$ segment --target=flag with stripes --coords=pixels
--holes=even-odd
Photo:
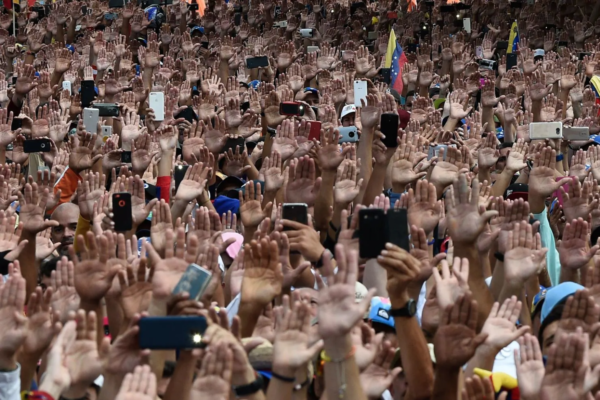
[[[397,42],[394,30],[392,29],[390,33],[386,55],[385,67],[391,69],[390,74],[391,80],[390,87],[394,89],[401,94],[403,89],[402,73],[403,65],[407,62],[407,58],[400,44]]]

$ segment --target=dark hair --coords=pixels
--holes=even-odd
[[[51,272],[56,270],[58,261],[62,258],[60,257],[53,257],[44,262],[40,267],[40,276],[51,277]]]
[[[557,304],[554,307],[550,313],[546,317],[543,322],[540,326],[538,334],[538,339],[541,347],[543,347],[543,333],[546,327],[552,323],[561,319],[566,302],[566,301],[569,296],[567,296]]]

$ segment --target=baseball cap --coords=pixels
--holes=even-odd
[[[545,300],[548,289],[540,284],[540,292],[534,296],[532,303],[531,312],[531,318],[534,319],[536,315],[536,314],[540,312]]]
[[[509,186],[506,190],[504,194],[504,198],[510,200],[515,200],[521,198],[527,201],[528,199],[528,185],[521,183],[514,183]]]
[[[252,81],[251,81],[248,85],[254,89],[256,90],[259,86],[260,85],[260,81],[258,80],[254,80]]]
[[[192,34],[196,31],[198,31],[203,34],[204,34],[204,27],[199,26],[195,26],[191,28],[190,33],[191,34]]]
[[[311,93],[318,95],[319,93],[318,89],[311,87],[307,87],[305,88],[304,89],[304,93],[310,92]]]
[[[542,49],[536,49],[534,52],[534,57],[541,57],[545,56],[545,51]]]
[[[237,213],[240,207],[239,200],[237,199],[230,198],[226,196],[221,195],[214,200],[213,205],[215,208],[216,212],[220,215],[229,211],[233,213]]]
[[[389,312],[391,308],[391,303],[389,298],[381,297],[378,296],[371,299],[371,304],[369,312],[368,319],[375,323],[383,324],[394,329],[395,325],[394,320],[392,316],[390,316]]]
[[[366,297],[368,293],[368,289],[361,283],[356,281],[355,286],[355,303],[359,303]]]
[[[541,325],[545,323],[547,318],[554,308],[576,292],[585,288],[583,286],[573,282],[564,282],[550,289],[546,293],[545,300],[542,306],[540,319]]]
[[[237,177],[233,176],[223,176],[221,181],[217,185],[215,189],[217,194],[218,192],[220,195],[222,191],[225,190],[226,186],[231,185],[235,186],[233,187],[235,188],[239,188],[243,186],[245,182],[241,179]]]
[[[349,114],[354,113],[356,113],[356,106],[354,105],[345,105],[341,112],[341,114],[340,118],[342,118]]]

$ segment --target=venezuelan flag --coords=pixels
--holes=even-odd
[[[403,51],[402,47],[397,42],[394,30],[392,29],[390,33],[386,55],[385,67],[391,69],[390,73],[391,79],[391,87],[401,94],[403,89],[402,72],[403,67],[407,60],[406,54]]]
[[[517,21],[514,21],[511,28],[508,44],[507,49],[507,54],[511,53],[515,53],[518,49],[519,39],[519,34],[518,30]]]
[[[600,104],[600,77],[598,76],[593,76],[590,81],[590,85],[593,92],[594,92],[596,99],[596,104]]]

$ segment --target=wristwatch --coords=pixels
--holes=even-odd
[[[257,392],[263,388],[263,379],[260,374],[256,374],[256,379],[252,382],[245,385],[233,386],[232,384],[232,389],[237,397],[243,397],[248,396]]]
[[[406,303],[404,307],[396,309],[390,309],[389,311],[389,315],[395,317],[412,317],[416,314],[417,308],[417,302],[413,299],[409,299],[407,303]]]

